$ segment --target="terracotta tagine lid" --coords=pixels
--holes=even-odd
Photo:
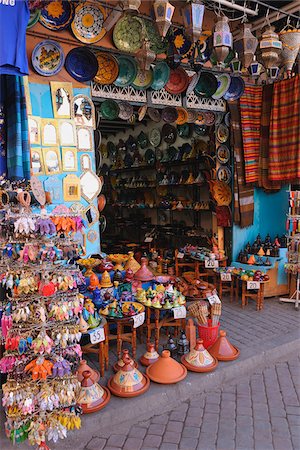
[[[147,350],[142,356],[140,359],[140,363],[144,366],[149,366],[155,362],[159,359],[159,355],[155,349],[155,347],[153,343],[149,343],[147,346]]]
[[[89,278],[89,285],[88,289],[90,290],[94,290],[98,287],[100,286],[99,280],[96,274],[94,273],[92,273]]]
[[[141,268],[135,273],[134,278],[135,279],[144,282],[150,281],[154,279],[154,277],[153,273],[147,268],[148,262],[146,258],[141,258]]]
[[[86,360],[82,359],[80,362],[80,364],[77,373],[77,378],[80,383],[82,382],[84,378],[83,376],[83,372],[88,371],[86,372],[90,372],[90,379],[95,383],[97,383],[99,381],[100,377],[100,373],[96,370],[93,369],[88,365]]]
[[[109,275],[108,271],[104,271],[102,276],[100,284],[101,288],[108,288],[113,286],[112,282],[111,281],[110,275]]]
[[[152,364],[146,369],[146,373],[152,381],[162,384],[169,384],[176,383],[182,380],[186,377],[187,373],[186,367],[179,363],[170,356],[170,350],[163,350],[160,358],[156,362]]]
[[[254,265],[256,262],[255,256],[254,255],[250,255],[250,256],[247,262],[249,265]]]
[[[138,363],[132,359],[130,355],[129,354],[129,350],[125,349],[122,352],[122,356],[113,366],[113,370],[116,372],[123,369],[125,365],[124,358],[129,358],[130,360],[130,364],[133,368],[137,368],[138,367]]]
[[[210,354],[215,358],[216,358],[220,361],[229,361],[237,359],[239,357],[240,353],[239,349],[232,345],[226,336],[226,332],[224,330],[220,330],[220,334],[218,338],[214,344],[208,349]]]
[[[143,374],[137,369],[133,367],[130,363],[130,359],[128,356],[124,358],[124,367],[108,380],[108,387],[113,394],[120,397],[134,397],[142,394],[148,390],[150,385],[150,381],[148,376]]]
[[[105,407],[110,400],[111,395],[109,390],[106,388],[101,386],[97,383],[91,380],[91,371],[85,371],[81,374],[83,375],[83,379],[81,383],[81,389],[77,400],[77,404],[81,406],[84,414],[95,412]]]
[[[203,344],[203,340],[197,338],[196,345],[193,350],[192,350],[187,354],[182,356],[181,360],[182,362],[188,370],[196,372],[208,372],[212,371],[216,368],[218,364],[218,360],[210,355],[210,353],[204,348]]]
[[[129,258],[126,263],[125,268],[125,270],[131,269],[134,272],[132,273],[136,273],[141,267],[141,266],[136,260],[134,257],[134,252],[130,251],[129,253],[128,251]]]

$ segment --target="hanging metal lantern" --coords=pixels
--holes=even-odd
[[[279,34],[279,38],[282,42],[282,46],[281,60],[283,65],[287,71],[288,75],[290,76],[294,64],[300,49],[300,29],[293,28],[293,29],[282,30]]]
[[[275,66],[274,66],[272,67],[271,67],[267,69],[267,73],[269,78],[270,79],[274,81],[278,78],[280,70],[279,67]]]
[[[232,47],[232,35],[229,28],[228,19],[225,15],[219,19],[215,26],[213,37],[213,44],[218,64],[223,65],[225,59],[229,52]]]
[[[279,56],[282,50],[282,42],[280,41],[277,33],[274,32],[275,28],[271,26],[268,26],[262,35],[260,42],[260,48],[265,68],[270,68],[276,66],[277,61],[278,63]]]
[[[203,19],[205,8],[203,4],[202,4],[200,0],[191,0],[183,9],[183,16],[186,34],[192,39],[194,43],[198,41],[201,35],[202,31],[202,27]]]
[[[138,12],[141,4],[141,0],[124,0],[122,1],[123,9],[124,11],[129,12]]]
[[[238,55],[238,53],[235,53],[235,57],[231,60],[230,65],[231,70],[234,74],[239,75],[241,73],[242,69],[242,63],[239,58]]]
[[[166,0],[155,0],[154,5],[153,5],[156,21],[156,23],[160,36],[165,37],[167,33],[172,22],[172,19],[175,7],[170,3]]]
[[[239,34],[238,34],[234,43],[234,47],[237,52],[242,63],[245,68],[248,68],[253,60],[258,44],[258,39],[252,34],[251,29],[251,24],[245,22],[242,29]]]
[[[143,70],[149,70],[151,65],[155,60],[156,58],[156,54],[150,48],[151,44],[149,40],[145,38],[142,47],[136,54],[136,58],[138,62],[139,67]]]
[[[256,57],[254,54],[253,60],[248,69],[251,75],[254,79],[259,77],[263,69],[263,65],[257,61],[256,62]]]

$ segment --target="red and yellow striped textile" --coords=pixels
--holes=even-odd
[[[241,122],[243,143],[245,178],[245,183],[253,183],[258,182],[259,176],[259,169],[260,135],[262,100],[262,86],[253,86],[248,85],[240,99]]]
[[[298,182],[300,179],[300,74],[293,78],[275,83],[273,93],[273,98],[271,114],[270,127],[269,156],[269,180],[274,181]]]

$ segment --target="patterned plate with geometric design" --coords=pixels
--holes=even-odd
[[[94,43],[100,40],[106,33],[106,31],[103,27],[105,16],[105,11],[102,6],[86,2],[87,3],[80,4],[76,7],[74,20],[71,25],[72,30],[76,38],[80,41],[86,43]]]
[[[41,14],[39,18],[40,23],[45,27],[51,30],[59,31],[67,28],[72,21],[74,16],[74,12],[75,8],[72,2],[66,1],[51,1],[41,10]]]
[[[117,79],[119,71],[118,61],[114,56],[108,53],[98,52],[96,55],[98,63],[98,71],[96,76],[94,79],[97,83],[102,84],[109,85],[113,83]]]

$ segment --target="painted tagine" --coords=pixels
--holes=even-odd
[[[108,380],[108,387],[113,395],[121,397],[133,397],[138,396],[142,394],[148,390],[150,385],[150,381],[148,376],[143,374],[137,369],[132,366],[130,358],[128,356],[123,358],[124,363],[124,367]]]
[[[97,383],[99,381],[100,377],[100,373],[96,370],[93,369],[88,365],[86,360],[82,359],[80,362],[80,364],[77,373],[77,378],[80,383],[82,382],[84,378],[82,373],[87,371],[90,372],[90,379],[95,383]]]
[[[174,359],[170,355],[170,350],[163,350],[160,358],[156,362],[152,364],[147,368],[146,373],[152,381],[162,384],[171,384],[176,383],[184,379],[187,374],[187,370],[185,366],[179,363]]]
[[[77,401],[78,405],[80,405],[84,414],[86,414],[98,411],[106,406],[110,400],[111,395],[109,390],[106,388],[101,386],[96,382],[91,379],[91,371],[87,370],[82,373],[83,379],[81,383],[81,389]]]
[[[141,266],[136,260],[134,257],[134,252],[131,251],[127,253],[129,257],[125,265],[125,268],[126,272],[129,268],[135,274],[141,267]]]
[[[144,366],[148,367],[149,366],[158,360],[160,356],[159,355],[157,351],[156,352],[155,347],[153,343],[149,343],[147,346],[147,350],[142,356],[140,359],[140,363]]]
[[[214,344],[209,348],[209,353],[210,353],[212,357],[216,358],[220,361],[229,361],[237,359],[239,357],[240,353],[239,349],[231,344],[226,335],[226,333],[224,330],[220,330],[220,334],[218,338]]]
[[[109,288],[113,286],[113,284],[110,277],[109,273],[106,271],[104,271],[102,275],[101,281],[100,283],[100,287],[103,288]]]
[[[123,369],[125,365],[124,359],[126,360],[128,357],[130,360],[130,364],[133,368],[137,368],[138,366],[137,362],[133,360],[129,353],[129,350],[127,349],[123,349],[122,353],[122,357],[113,365],[113,370],[116,372]]]
[[[202,339],[197,339],[196,346],[187,354],[182,356],[181,361],[188,370],[196,372],[209,372],[214,370],[218,366],[218,361],[215,357],[211,356],[209,352],[204,348]]]
[[[134,279],[142,282],[146,282],[150,281],[154,279],[154,275],[153,274],[148,267],[148,262],[146,258],[141,258],[141,268],[135,273],[134,278]]]

